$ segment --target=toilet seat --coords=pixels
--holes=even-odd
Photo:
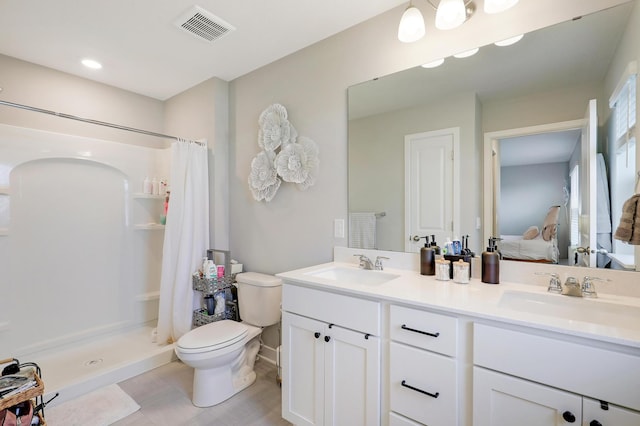
[[[196,328],[183,335],[178,341],[176,345],[182,353],[187,353],[194,354],[219,350],[236,344],[243,345],[245,337],[248,333],[248,327],[241,323],[230,320],[224,320],[213,322]]]

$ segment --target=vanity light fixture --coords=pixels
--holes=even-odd
[[[445,60],[444,58],[441,58],[436,60],[420,65],[424,68],[435,68],[443,64]]]
[[[475,3],[471,0],[439,0],[438,6],[433,5],[432,0],[426,0],[436,11],[435,27],[441,30],[447,30],[456,28],[460,26],[469,19],[475,13],[476,9]],[[412,0],[410,0],[409,6],[405,10],[401,18],[398,29],[398,39],[403,42],[408,43],[414,42],[420,40],[425,34],[425,27],[423,17],[419,9],[412,4]],[[493,14],[505,11],[517,4],[519,0],[484,0],[484,12],[488,14]]]
[[[509,9],[519,2],[517,0],[484,0],[484,12],[488,14],[492,14],[499,13],[505,11]]]
[[[398,38],[401,42],[410,43],[420,40],[425,34],[425,26],[423,17],[420,11],[417,7],[413,6],[411,0],[409,5],[404,12],[401,19],[398,29]]]
[[[100,69],[102,68],[102,64],[92,59],[85,58],[80,62],[86,67],[92,69]]]
[[[476,48],[469,50],[453,55],[456,58],[466,58],[475,55],[479,50],[479,48]]]
[[[493,43],[497,46],[504,47],[512,45],[516,43],[522,39],[524,35],[525,34],[521,34],[517,36],[516,36],[503,40]]]

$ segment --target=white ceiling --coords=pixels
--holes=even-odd
[[[0,53],[162,100],[166,99],[212,77],[230,81],[285,56],[407,2],[403,0],[266,0],[258,1],[224,0],[177,0],[166,1],[144,0],[1,0],[0,5]],[[173,24],[177,19],[196,4],[235,27],[234,31],[210,43],[182,31]],[[104,69],[97,71],[86,70],[79,61],[87,56],[102,62]]]

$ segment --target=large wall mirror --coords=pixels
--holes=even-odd
[[[396,251],[418,251],[425,241],[415,239],[425,234],[437,234],[439,246],[449,239],[468,237],[470,249],[482,252],[487,235],[521,237],[533,226],[541,232],[550,212],[555,214],[555,256],[538,260],[547,263],[574,264],[580,243],[575,241],[575,211],[571,212],[571,188],[593,176],[596,166],[582,163],[583,133],[589,106],[596,112],[597,151],[601,153],[610,187],[620,186],[615,174],[622,174],[625,190],[609,197],[612,234],[619,220],[614,212],[633,191],[636,169],[636,154],[625,147],[627,172],[616,165],[618,154],[609,134],[610,111],[607,75],[622,79],[624,68],[618,65],[627,51],[640,52],[639,41],[625,39],[625,27],[637,24],[629,20],[636,1],[526,34],[519,42],[509,46],[484,45],[475,55],[465,58],[447,58],[441,66],[434,68],[417,67],[349,87],[349,246]],[[413,145],[425,140],[442,140],[444,149],[421,151]],[[633,247],[627,245],[623,254],[633,263]],[[621,270],[624,266],[605,256],[607,265]],[[417,166],[414,153],[429,161]],[[449,171],[449,149],[456,158]],[[578,219],[583,223],[596,222],[584,215]],[[442,207],[443,199],[454,207],[450,211]],[[416,198],[416,187],[428,188]],[[422,221],[434,225],[415,229]],[[620,53],[619,44],[624,42],[626,52]],[[578,180],[576,164],[584,175]],[[442,188],[452,188],[449,195]]]

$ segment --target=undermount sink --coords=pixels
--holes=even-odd
[[[580,298],[548,293],[534,293],[514,291],[505,291],[500,298],[498,306],[506,309],[566,319],[610,326],[623,327],[630,325],[635,325],[640,317],[640,306],[611,303],[597,299]]]
[[[332,267],[310,272],[306,274],[313,277],[340,282],[345,282],[366,285],[376,285],[385,283],[399,277],[398,275],[376,270],[366,270],[355,267],[337,266],[332,266]]]

